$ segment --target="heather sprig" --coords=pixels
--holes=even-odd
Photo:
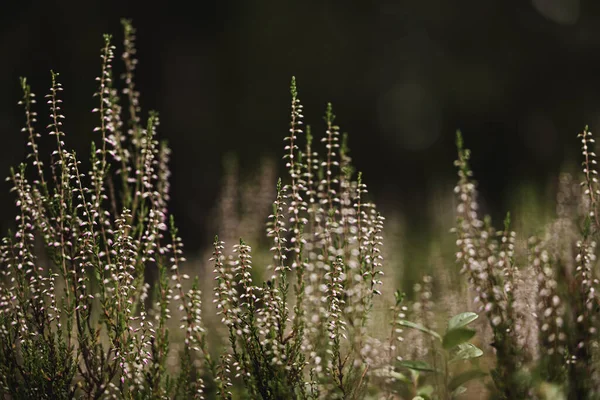
[[[589,208],[588,215],[595,223],[596,228],[600,225],[597,214],[598,202],[598,196],[600,196],[600,190],[598,180],[597,164],[596,155],[593,149],[595,143],[595,139],[593,139],[592,134],[586,126],[582,132],[578,136],[581,140],[581,149],[584,160],[582,162],[584,176],[585,180],[580,184],[585,187],[584,193],[589,199]]]

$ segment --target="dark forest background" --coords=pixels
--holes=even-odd
[[[0,176],[8,176],[9,167],[24,160],[26,139],[19,131],[25,119],[17,102],[20,98],[19,76],[27,76],[39,100],[49,89],[51,69],[60,73],[64,91],[65,130],[69,144],[81,153],[86,151],[93,136],[96,78],[99,73],[102,33],[113,33],[117,46],[121,39],[120,17],[132,18],[138,32],[138,84],[144,110],[157,109],[161,117],[160,136],[168,139],[173,150],[172,211],[177,215],[188,250],[209,244],[207,224],[222,182],[223,162],[227,154],[236,154],[243,172],[252,175],[263,157],[279,158],[288,126],[290,77],[296,75],[306,118],[316,131],[321,130],[325,103],[331,101],[343,131],[348,131],[355,164],[362,171],[375,199],[387,209],[402,209],[413,229],[420,229],[427,199],[453,187],[454,131],[460,127],[473,154],[473,167],[491,213],[501,216],[518,187],[526,186],[544,194],[567,160],[577,160],[579,149],[576,134],[588,123],[592,131],[600,128],[600,2],[593,0],[526,0],[302,1],[263,0],[167,2],[1,0],[0,17]],[[7,183],[0,190],[0,228],[9,228],[15,211]],[[46,124],[46,111],[40,105],[40,128]],[[118,46],[116,66],[122,49]]]

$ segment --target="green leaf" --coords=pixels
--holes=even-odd
[[[464,327],[478,318],[478,314],[471,312],[465,312],[454,316],[449,320],[448,325],[448,331],[455,329]]]
[[[473,369],[462,373],[454,377],[450,382],[448,387],[452,392],[467,382],[474,379],[478,379],[488,375],[479,369]]]
[[[434,391],[434,387],[431,385],[423,385],[425,386],[420,386],[417,391],[417,395],[422,396],[426,397],[424,398],[429,398],[433,395]]]
[[[442,341],[442,337],[436,332],[425,327],[425,326],[406,320],[399,320],[398,324],[405,327],[416,329],[423,332],[428,334],[436,338],[441,341]]]
[[[467,390],[464,386],[460,386],[453,391],[452,390],[451,397],[454,398],[466,392]]]
[[[468,341],[475,335],[476,331],[471,329],[465,328],[459,328],[450,330],[444,335],[442,343],[444,349],[448,350]]]
[[[476,346],[470,343],[463,343],[458,345],[458,350],[452,359],[451,362],[459,360],[464,360],[481,357],[483,355],[483,351]]]
[[[407,376],[401,373],[395,371],[391,371],[390,373],[390,377],[392,377],[401,382],[411,384],[412,382]]]
[[[412,400],[426,400],[421,396],[416,396],[415,398],[414,396]]]
[[[436,369],[435,369],[426,362],[418,360],[403,360],[398,363],[398,364],[403,367],[413,370],[417,371],[430,372],[437,372]]]

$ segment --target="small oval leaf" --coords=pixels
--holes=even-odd
[[[454,316],[449,320],[448,325],[448,331],[455,329],[464,327],[478,318],[478,314],[471,312],[465,312]]]
[[[398,363],[398,365],[399,365],[406,368],[417,371],[430,372],[436,372],[436,370],[426,362],[418,360],[403,360]]]
[[[412,383],[410,379],[405,375],[401,373],[394,371],[392,371],[389,373],[390,377],[391,377],[399,381],[405,383],[410,384]]]
[[[476,331],[471,329],[465,328],[458,328],[456,329],[450,330],[444,335],[442,343],[444,349],[448,350],[468,341],[475,335]]]
[[[416,329],[423,332],[428,334],[436,338],[441,341],[442,337],[436,332],[425,327],[425,326],[406,320],[399,320],[398,324],[405,327]]]
[[[451,361],[464,360],[481,357],[483,355],[483,351],[476,346],[470,343],[463,343],[458,345],[458,350],[454,356]]]
[[[433,395],[434,391],[434,387],[431,385],[423,385],[425,386],[420,386],[417,390],[417,395],[422,396],[428,399]]]
[[[467,390],[464,386],[460,386],[454,390],[451,394],[452,398],[454,398],[460,396],[460,395],[465,393]]]

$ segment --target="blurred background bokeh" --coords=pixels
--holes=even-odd
[[[577,161],[579,146],[574,136],[588,123],[593,132],[600,126],[600,2],[593,0],[534,0],[302,1],[258,0],[177,2],[77,1],[2,1],[0,13],[0,175],[7,176],[10,167],[25,159],[26,139],[20,132],[24,117],[17,103],[21,95],[18,78],[26,75],[39,99],[48,91],[51,69],[60,73],[64,89],[65,130],[69,144],[82,154],[93,137],[96,78],[100,70],[101,33],[113,33],[120,57],[121,17],[132,18],[138,32],[138,84],[144,110],[159,110],[161,118],[160,137],[168,139],[173,150],[172,211],[176,215],[188,250],[202,249],[211,243],[210,226],[228,162],[234,158],[242,180],[259,174],[263,159],[279,160],[288,126],[290,76],[296,75],[307,121],[317,133],[323,130],[324,105],[331,100],[342,131],[349,132],[353,158],[384,213],[400,215],[407,238],[425,237],[437,225],[426,222],[445,203],[429,201],[450,195],[454,179],[454,130],[462,129],[468,147],[473,150],[473,165],[487,209],[497,220],[516,203],[524,210],[532,199],[552,201],[551,190],[559,170]],[[0,226],[5,232],[14,217],[13,199],[5,182],[0,193]],[[47,114],[40,103],[40,128],[46,125]]]

